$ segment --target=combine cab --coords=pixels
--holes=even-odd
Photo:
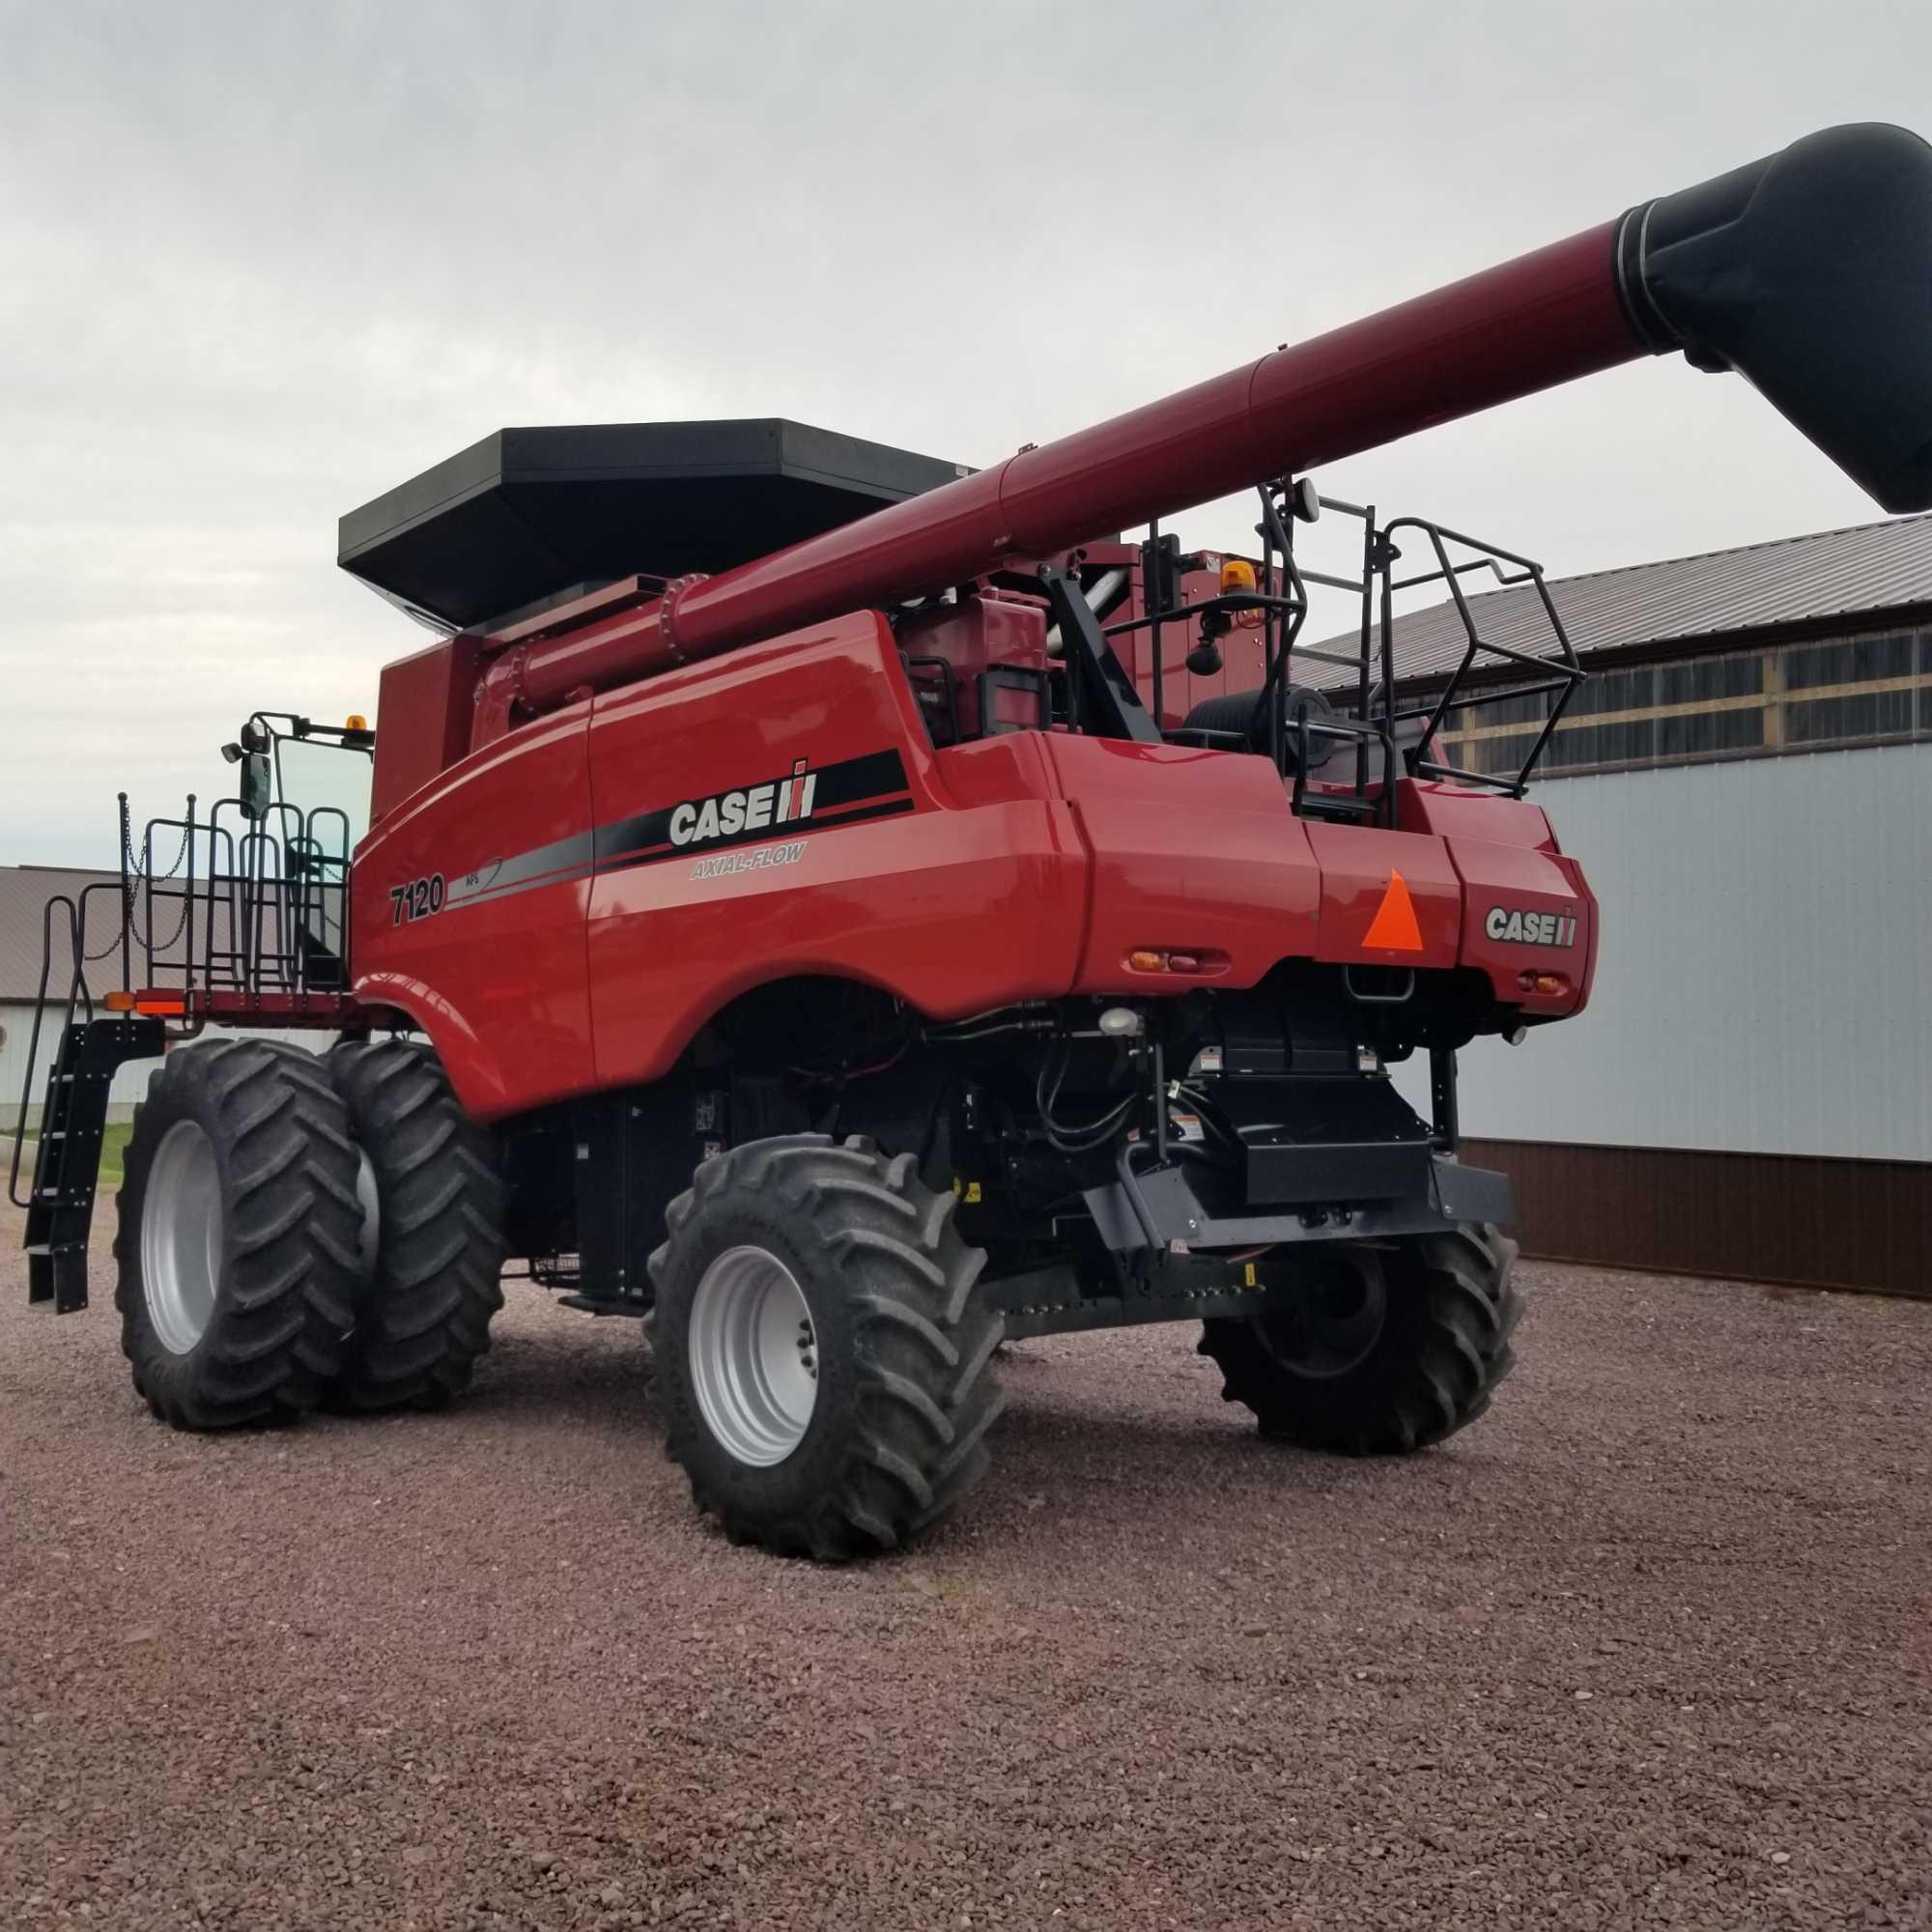
[[[1554,605],[1541,651],[1487,643],[1463,594],[1470,571],[1543,585],[1535,563],[1435,524],[1323,497],[1307,469],[1448,417],[1666,348],[1743,372],[1889,507],[1932,504],[1932,382],[1922,345],[1932,153],[1897,129],[1842,129],[1445,290],[980,472],[780,421],[506,431],[343,519],[341,562],[442,634],[382,673],[380,733],[256,713],[235,742],[240,797],[151,827],[99,911],[118,925],[124,989],[92,1013],[77,973],[27,1201],[34,1298],[79,1307],[106,1081],[123,1060],[165,1055],[129,1148],[116,1253],[125,1349],[156,1412],[188,1428],[272,1419],[333,1398],[368,1409],[440,1405],[469,1380],[510,1263],[579,1309],[651,1322],[663,1419],[698,1501],[737,1539],[831,1559],[891,1548],[957,1501],[985,1465],[1001,1339],[1180,1319],[1269,1435],[1348,1454],[1419,1449],[1477,1418],[1512,1364],[1510,1186],[1457,1158],[1457,1050],[1573,1017],[1587,1002],[1599,935],[1593,896],[1525,789],[1532,770],[1461,771],[1441,752],[1446,724],[1499,679],[1554,724],[1580,676]],[[1402,677],[1397,593],[1435,585],[1466,620],[1461,665],[1424,689]],[[1186,549],[1160,521],[1236,488],[1254,491],[1255,543],[1245,555]],[[1303,644],[1311,582],[1340,588],[1361,612],[1352,652]],[[1345,568],[1316,573],[1296,546],[1318,519],[1345,528]],[[199,1034],[209,1027],[314,1028],[327,1052]],[[1388,1076],[1411,1057],[1427,1063],[1432,1104],[1418,1116]],[[65,912],[74,961],[98,934],[81,903]]]

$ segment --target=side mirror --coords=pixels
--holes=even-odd
[[[272,789],[269,753],[263,752],[246,752],[241,760],[240,802],[242,817],[254,822],[264,821],[270,814]]]

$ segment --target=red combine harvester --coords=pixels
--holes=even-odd
[[[343,519],[341,563],[445,634],[382,673],[380,733],[257,712],[231,746],[241,796],[150,828],[108,887],[124,988],[96,1012],[81,980],[88,904],[60,902],[75,966],[27,1200],[32,1298],[79,1308],[108,1084],[121,1062],[162,1056],[126,1155],[116,1296],[136,1387],[159,1416],[192,1429],[281,1419],[326,1400],[363,1409],[439,1406],[469,1379],[512,1257],[579,1310],[649,1316],[669,1450],[732,1538],[830,1559],[890,1548],[955,1502],[984,1468],[1001,1339],[1185,1319],[1266,1434],[1324,1450],[1412,1451],[1479,1416],[1512,1362],[1508,1181],[1457,1161],[1456,1050],[1579,1012],[1600,941],[1593,896],[1516,772],[1476,774],[1444,761],[1442,728],[1496,666],[1554,722],[1580,675],[1553,604],[1546,654],[1469,640],[1459,671],[1420,696],[1398,675],[1394,594],[1432,582],[1458,600],[1472,567],[1543,585],[1537,565],[1439,526],[1321,498],[1311,468],[1649,353],[1739,372],[1890,510],[1932,505],[1932,149],[1894,128],[1843,128],[1522,258],[979,472],[778,421],[506,431]],[[1360,522],[1358,650],[1312,652],[1295,532],[1325,510]],[[1186,554],[1158,520],[1244,489],[1258,492],[1256,555]],[[1433,1119],[1410,1110],[1386,1069],[1419,1052],[1432,1067]],[[193,1040],[207,1027],[339,1034],[326,1056],[246,1037]]]

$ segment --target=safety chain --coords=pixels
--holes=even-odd
[[[185,825],[175,857],[165,871],[156,875],[143,869],[133,853],[129,829],[124,824],[121,842],[123,921],[122,930],[114,932],[100,951],[90,952],[82,951],[83,963],[95,963],[112,954],[122,944],[124,933],[139,944],[151,961],[156,951],[165,952],[179,942],[185,928],[191,906],[189,895],[183,894],[181,914],[173,933],[156,949],[149,936],[141,932],[135,921],[135,882],[144,881],[151,885],[168,881],[178,875],[186,860],[193,828]]]

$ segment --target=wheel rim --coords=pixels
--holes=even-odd
[[[366,1287],[373,1279],[376,1271],[380,1242],[380,1203],[374,1168],[366,1151],[357,1148],[358,1162],[355,1190],[360,1216],[356,1249],[356,1275],[359,1285]]]
[[[189,1353],[202,1339],[213,1313],[223,1255],[225,1225],[215,1153],[209,1136],[198,1123],[184,1119],[165,1131],[152,1163],[143,1197],[141,1246],[143,1293],[152,1326],[164,1347],[177,1355]]]
[[[1367,1357],[1381,1334],[1388,1311],[1385,1273],[1374,1254],[1363,1253],[1322,1262],[1307,1276],[1302,1296],[1294,1305],[1261,1318],[1258,1324],[1268,1353],[1285,1372],[1321,1379],[1348,1372]]]
[[[689,1357],[694,1391],[704,1420],[722,1446],[737,1461],[760,1468],[781,1463],[799,1445],[811,1420],[817,1394],[817,1338],[806,1297],[785,1263],[762,1247],[739,1246],[721,1254],[706,1269],[694,1298],[689,1332]]]

